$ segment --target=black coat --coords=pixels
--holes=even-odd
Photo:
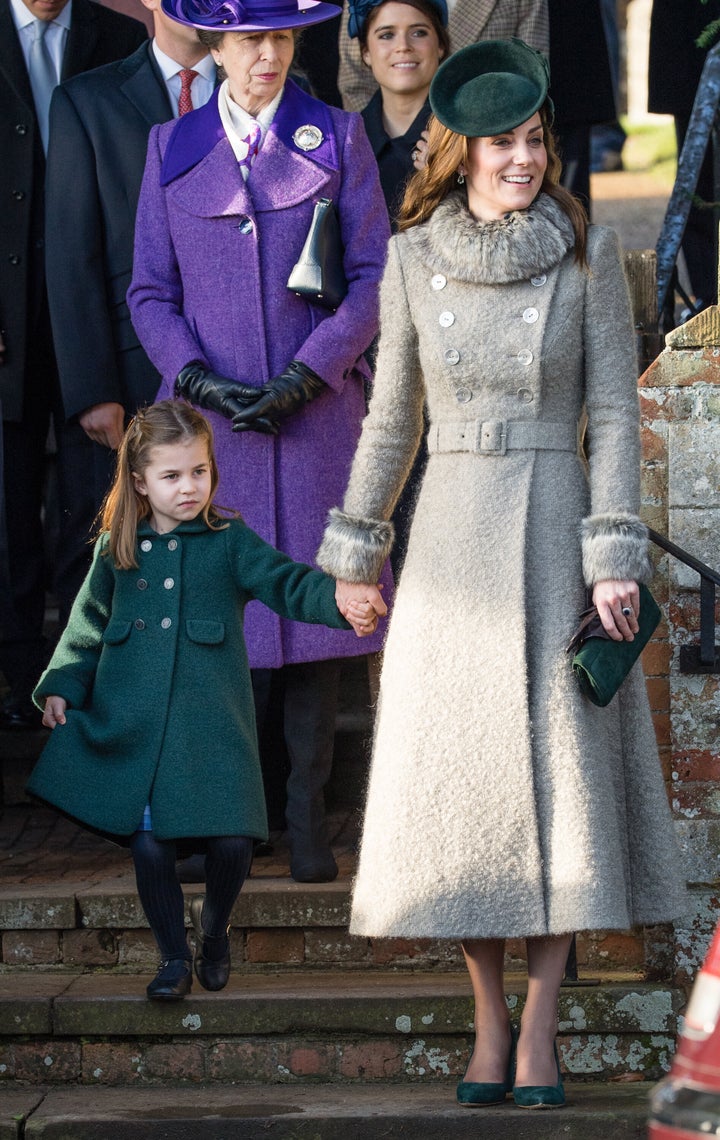
[[[172,119],[172,107],[149,40],[127,58],[75,78],[55,89],[51,107],[51,131],[46,188],[46,271],[53,334],[65,413],[69,418],[100,402],[122,403],[130,415],[140,405],[153,400],[161,379],[140,345],[132,325],[125,298],[132,271],[135,218],[151,126]]]
[[[720,0],[708,0],[707,4],[699,0],[654,0],[651,18],[648,83],[648,108],[651,112],[669,114],[687,119],[691,112],[698,83],[707,53],[696,46],[696,39],[711,21],[720,18]]]
[[[43,186],[45,163],[29,78],[8,0],[0,1],[0,202],[4,203],[0,213],[0,324],[6,344],[6,362],[0,369],[0,399],[5,420],[20,420],[22,412],[27,330],[32,327],[44,301],[44,201]],[[63,60],[62,79],[130,54],[148,37],[144,24],[88,0],[73,0],[72,19]]]
[[[616,110],[608,52],[599,0],[549,0],[548,6],[550,35],[550,93],[555,105],[556,126],[561,130],[573,126],[588,126],[613,120],[616,116]]]

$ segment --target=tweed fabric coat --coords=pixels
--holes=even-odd
[[[373,578],[385,553],[390,515],[421,435],[424,397],[430,410],[429,461],[417,504],[386,646],[364,831],[352,913],[352,931],[371,936],[478,937],[542,936],[588,928],[621,928],[668,919],[683,909],[684,891],[642,674],[637,667],[608,708],[598,709],[580,695],[564,651],[584,604],[585,580],[648,577],[646,530],[639,520],[639,434],[631,312],[616,237],[608,228],[590,227],[587,272],[574,263],[570,222],[551,198],[541,195],[530,209],[487,224],[475,222],[460,195],[451,195],[426,223],[393,238],[381,296],[381,332],[375,388],[342,511],[334,512],[318,561],[341,578]],[[589,482],[576,449],[552,449],[553,435],[573,437],[584,407],[588,418]],[[546,445],[513,449],[515,423]]]
[[[246,184],[220,121],[216,94],[205,107],[152,130],[138,209],[133,279],[127,300],[140,341],[163,377],[156,399],[171,397],[179,370],[196,359],[225,376],[259,387],[297,358],[325,380],[327,388],[310,404],[283,422],[277,438],[255,432],[232,433],[230,421],[211,412],[220,477],[217,501],[236,510],[268,542],[300,562],[313,562],[328,510],[343,494],[365,411],[363,380],[370,375],[362,355],[377,331],[378,291],[390,231],[376,165],[360,118],[320,103],[289,82]],[[382,632],[360,642],[351,632],[292,625],[259,605],[248,609],[246,632],[251,668],[278,668],[285,664],[365,654],[381,648]],[[307,236],[316,200],[328,196],[336,202],[341,226],[348,295],[334,315],[290,293],[286,283]],[[317,148],[305,152],[294,139],[299,127],[315,125],[323,140]]]
[[[298,564],[271,548],[237,519],[222,530],[211,530],[200,518],[159,536],[145,522],[138,528],[138,569],[118,570],[113,565],[104,536],[96,545],[93,566],[74,605],[68,625],[34,695],[39,706],[52,693],[68,701],[67,724],[54,728],[29,782],[28,791],[96,829],[118,837],[131,835],[140,825],[145,805],[150,802],[154,832],[159,840],[236,834],[266,838],[267,826],[252,695],[243,630],[243,614],[249,599],[258,598],[288,619],[348,628],[334,601],[335,583],[320,572]]]

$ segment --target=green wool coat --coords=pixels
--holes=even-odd
[[[160,839],[238,834],[264,839],[268,832],[243,624],[244,607],[254,597],[285,618],[349,629],[335,605],[333,579],[276,551],[238,519],[214,532],[199,518],[160,536],[145,523],[138,528],[138,569],[117,570],[107,552],[107,536],[98,540],[92,567],[74,605],[68,625],[33,696],[40,707],[48,695],[59,695],[68,701],[67,724],[55,727],[28,784],[28,791],[92,827],[116,837],[129,836],[140,826],[145,804],[150,803],[154,833]]]

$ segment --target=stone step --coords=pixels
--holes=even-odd
[[[412,1136],[426,1140],[558,1140],[640,1140],[644,1135],[650,1085],[643,1083],[596,1086],[581,1084],[567,1086],[567,1107],[555,1112],[529,1112],[515,1108],[510,1100],[503,1106],[473,1110],[456,1105],[453,1083],[423,1081],[411,1087],[388,1084],[345,1086],[322,1084],[289,1087],[264,1083],[242,1086],[201,1085],[187,1088],[94,1089],[90,1097],[86,1089],[0,1090],[0,1140],[29,1140],[34,1137],[52,1140],[195,1140],[256,1140],[259,1136],[284,1140],[405,1140]]]
[[[154,969],[158,953],[137,896],[129,855],[111,844],[74,853],[60,849],[42,855],[43,832],[40,837],[40,851],[23,874],[10,875],[0,887],[0,969],[49,968],[116,969],[124,973]],[[383,969],[392,966],[412,969],[459,970],[465,969],[460,944],[447,940],[355,937],[348,934],[351,882],[355,857],[348,843],[334,846],[342,876],[331,884],[296,884],[282,871],[288,860],[281,836],[274,856],[255,860],[252,876],[248,879],[233,910],[231,935],[234,961],[250,971],[273,965],[316,968]],[[652,929],[642,933],[594,932],[577,936],[581,976],[619,970],[641,978],[650,967],[654,977],[668,974],[660,953],[663,946]],[[524,957],[524,943],[517,939],[508,943],[508,968],[512,969]],[[185,884],[186,903],[203,890],[202,884]],[[78,878],[84,866],[94,869],[94,877]],[[5,866],[20,872],[20,856]],[[87,836],[94,844],[103,844],[95,837]],[[63,867],[69,878],[60,878]]]
[[[200,1081],[326,1081],[458,1079],[466,1066],[471,1044],[473,1005],[467,974],[363,972],[233,974],[227,989],[210,995],[197,985],[186,1000],[168,1004],[147,1002],[144,991],[151,975],[127,977],[110,974],[0,974],[0,1072],[5,1078],[39,1084],[72,1083],[115,1085],[173,1080]],[[669,1067],[683,994],[670,988],[607,978],[601,986],[561,990],[559,1047],[564,1070],[575,1079],[659,1078]],[[525,996],[524,982],[518,977],[507,978],[507,1000],[513,1021],[521,1017]]]

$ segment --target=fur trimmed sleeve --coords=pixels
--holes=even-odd
[[[582,523],[583,575],[589,587],[602,579],[647,580],[651,574],[647,529],[640,519],[640,446],[635,337],[630,299],[617,236],[610,228],[591,226],[589,231],[588,256],[590,271],[587,275],[584,322],[585,402],[588,420],[586,441],[592,513]]]
[[[353,517],[334,507],[329,514],[327,527],[316,559],[321,568],[334,577],[345,581],[365,583],[377,581],[385,561],[389,555],[394,539],[394,528],[392,522],[388,521]]]
[[[424,385],[419,361],[417,336],[408,301],[400,251],[407,241],[404,234],[390,240],[388,258],[380,296],[380,338],[373,394],[354,460],[342,510],[332,510],[317,560],[319,565],[333,577],[356,582],[376,582],[393,543],[394,532],[390,517],[411,469],[423,432]]]
[[[648,581],[652,574],[652,568],[648,554],[648,529],[637,516],[626,514],[592,515],[582,521],[582,546],[583,572],[586,583],[590,586],[601,580],[611,579]]]

